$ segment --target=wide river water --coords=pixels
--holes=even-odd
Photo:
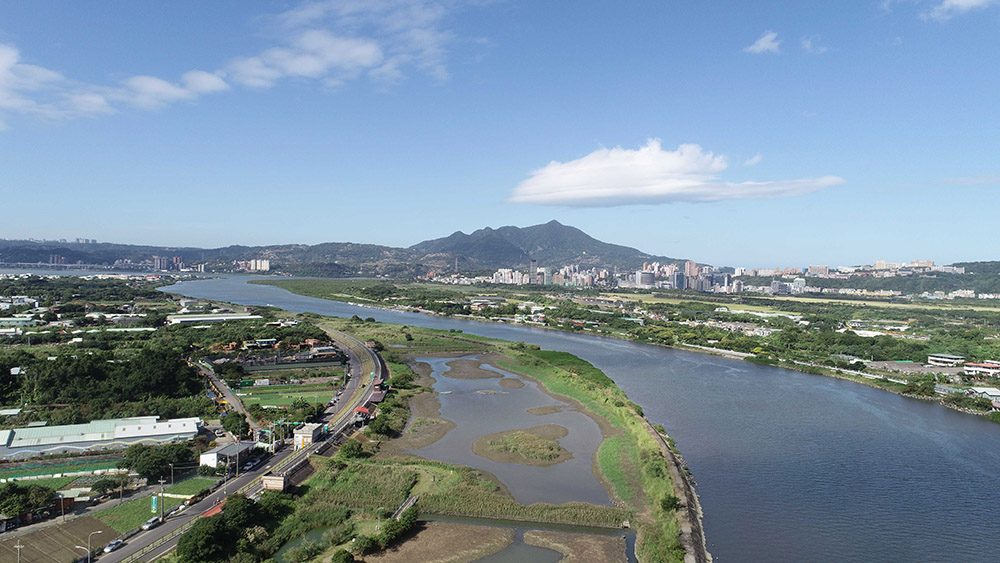
[[[484,336],[528,342],[580,356],[605,371],[654,422],[662,423],[676,440],[698,484],[709,548],[717,561],[994,561],[1000,558],[1000,425],[929,403],[840,380],[712,356],[580,334],[374,309],[296,295],[273,286],[247,285],[248,275],[182,282],[166,289],[187,296],[251,305],[271,305],[295,312],[312,312],[324,315],[373,317],[380,321],[443,329],[457,329]]]

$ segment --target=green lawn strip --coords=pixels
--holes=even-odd
[[[16,478],[39,475],[48,475],[117,468],[117,464],[120,460],[105,460],[85,462],[71,462],[48,465],[38,465],[22,468],[0,469],[0,479]]]
[[[166,488],[165,493],[184,495],[194,495],[213,485],[219,479],[207,477],[192,477]]]
[[[138,527],[147,520],[158,515],[151,511],[151,496],[144,497],[132,500],[120,505],[96,513],[95,517],[121,533],[129,531]],[[184,499],[164,497],[162,510],[164,513],[181,503]]]
[[[628,444],[622,437],[611,437],[603,441],[598,450],[598,462],[601,473],[612,486],[617,497],[626,502],[633,501],[637,492],[632,488],[621,464],[621,460],[625,458]]]
[[[34,479],[28,480],[20,480],[18,484],[22,485],[35,484],[50,488],[57,491],[62,489],[80,477],[78,476],[65,476],[67,477]]]

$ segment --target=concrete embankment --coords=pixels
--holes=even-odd
[[[712,563],[712,556],[708,551],[703,526],[703,515],[699,499],[694,487],[693,480],[684,468],[683,458],[672,450],[662,435],[653,428],[647,420],[643,418],[643,423],[647,431],[652,435],[659,445],[668,463],[669,474],[680,502],[679,515],[680,541],[685,550],[685,563]]]

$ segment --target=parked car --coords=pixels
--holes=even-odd
[[[161,524],[159,517],[153,517],[148,520],[141,525],[141,530],[149,530],[155,528]]]
[[[120,539],[115,539],[105,546],[103,550],[106,553],[110,553],[114,551],[124,545],[124,541]]]

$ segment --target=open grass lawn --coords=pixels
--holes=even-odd
[[[4,468],[0,469],[0,479],[16,478],[29,476],[42,475],[49,475],[85,471],[90,471],[116,468],[119,460],[114,459],[108,460],[108,459],[89,461],[76,461],[68,459],[64,463],[23,465],[17,468]]]
[[[326,403],[335,395],[336,387],[326,384],[310,384],[308,385],[284,385],[248,388],[240,393],[247,392],[240,397],[246,405],[257,404],[264,406],[290,406],[294,401],[301,399],[310,402]]]
[[[168,493],[184,495],[194,495],[211,486],[218,480],[217,478],[203,477],[192,477],[166,488],[165,492]]]
[[[95,514],[96,518],[111,527],[119,533],[123,533],[138,527],[147,520],[156,515],[151,510],[151,496],[144,496],[99,512]],[[181,503],[184,499],[166,497],[162,498],[164,513]]]

